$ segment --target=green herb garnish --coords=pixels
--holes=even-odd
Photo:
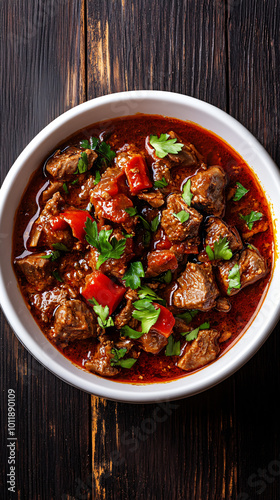
[[[134,365],[137,360],[137,359],[132,358],[122,359],[125,355],[128,349],[124,348],[116,349],[117,348],[112,348],[111,353],[112,353],[114,357],[112,358],[110,362],[111,366],[119,366],[123,368],[129,369]]]
[[[214,242],[214,252],[212,249],[208,244],[206,247],[206,252],[210,260],[210,261],[218,259],[230,260],[232,256],[233,255],[231,250],[229,247],[229,243],[226,237],[223,238],[219,237],[219,240]]]
[[[166,301],[157,295],[152,289],[145,285],[143,287],[142,285],[138,291],[138,295],[140,299],[144,299],[148,300],[152,302],[157,302],[164,305],[166,304]]]
[[[135,330],[131,328],[127,325],[126,325],[121,328],[121,333],[123,336],[128,337],[132,339],[136,339],[140,338],[143,334],[144,332],[139,331],[141,332]]]
[[[184,338],[188,341],[192,341],[196,339],[200,330],[208,329],[210,328],[210,324],[209,322],[205,322],[195,329],[189,332],[183,333],[181,333],[181,335],[186,337]]]
[[[88,158],[86,153],[84,152],[82,152],[79,160],[78,163],[77,169],[75,173],[76,174],[80,173],[81,174],[86,172],[88,168]]]
[[[189,206],[191,205],[191,201],[193,197],[193,195],[191,192],[191,179],[190,179],[184,184],[183,188],[182,197],[186,204]]]
[[[160,221],[159,219],[159,215],[158,215],[151,221],[150,225],[151,229],[152,232],[156,232],[157,229]]]
[[[156,309],[150,301],[146,299],[142,299],[134,302],[133,305],[136,310],[133,311],[132,316],[136,319],[141,322],[141,329],[142,333],[148,333],[150,329],[156,322],[160,314],[160,308]]]
[[[126,242],[126,238],[118,240],[114,237],[109,240],[114,229],[108,230],[102,230],[98,233],[97,223],[89,218],[86,219],[85,225],[86,239],[89,244],[96,248],[100,255],[99,254],[98,260],[96,266],[96,270],[106,261],[111,258],[116,259],[120,259],[124,253]]]
[[[160,189],[165,187],[169,184],[168,183],[165,178],[166,177],[162,177],[162,179],[160,180],[156,180],[154,183],[154,187]]]
[[[182,224],[187,221],[188,221],[188,220],[190,216],[191,215],[187,212],[183,210],[179,212],[176,214],[177,213],[173,213],[173,214]]]
[[[173,335],[170,335],[168,339],[168,343],[165,350],[165,355],[168,356],[176,356],[180,355],[180,341],[175,341]]]
[[[125,208],[125,210],[130,216],[134,216],[137,215],[137,209],[133,207],[127,207],[129,208]]]
[[[245,194],[249,192],[249,190],[244,187],[240,182],[236,182],[237,190],[236,188],[235,194],[233,198],[233,201],[239,201]]]
[[[58,271],[56,270],[54,270],[53,273],[52,273],[56,280],[60,282],[63,282],[63,280]]]
[[[229,284],[227,292],[228,295],[230,295],[232,289],[240,289],[241,285],[240,278],[240,273],[238,264],[236,263],[229,272],[228,274]]]
[[[123,279],[125,282],[126,287],[129,287],[134,290],[141,286],[141,280],[140,278],[145,276],[145,274],[142,263],[140,261],[136,261],[131,263],[129,269],[128,269],[123,277]]]
[[[100,182],[101,176],[100,171],[98,170],[96,170],[95,175],[94,185],[96,185]]]
[[[240,218],[244,220],[249,230],[251,230],[253,226],[254,222],[256,222],[262,219],[263,214],[259,212],[253,211],[251,211],[251,213],[247,215],[243,216],[242,214],[239,214]]]
[[[111,326],[114,326],[114,322],[111,316],[109,316],[109,308],[106,304],[104,307],[98,303],[96,299],[93,296],[92,299],[87,300],[92,304],[93,304],[93,309],[97,316],[97,320],[99,325],[104,329]]]
[[[176,316],[181,319],[185,321],[187,325],[188,324],[192,321],[192,320],[198,313],[200,311],[196,310],[190,310],[178,315],[176,315]]]
[[[66,183],[63,183],[62,188],[63,186],[63,189],[67,195],[68,193],[69,195],[69,191]]]
[[[184,145],[180,143],[177,143],[177,138],[171,139],[169,134],[161,134],[159,138],[157,135],[151,135],[150,138],[150,143],[152,147],[154,147],[156,154],[158,158],[163,158],[169,154],[178,154],[182,149]]]

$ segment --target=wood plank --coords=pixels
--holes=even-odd
[[[93,472],[92,492],[95,499],[126,499],[132,497],[150,499],[201,499],[234,498],[236,491],[236,453],[234,405],[234,380],[230,379],[207,393],[183,401],[162,405],[126,405],[92,397],[92,450]],[[93,4],[89,2],[87,11],[88,29],[87,37],[88,63],[88,98],[108,93],[133,89],[159,89],[180,92],[206,100],[227,110],[225,7],[220,3],[188,1],[178,2],[171,0],[166,9],[166,2],[128,1],[106,2],[99,0]]]
[[[1,43],[1,93],[0,98],[1,120],[1,182],[17,156],[34,135],[63,111],[86,99],[85,77],[84,1],[50,0],[46,2],[29,0],[9,1],[1,2],[0,25],[1,38],[8,43]],[[71,498],[80,487],[80,482],[91,476],[89,429],[90,415],[90,396],[67,385],[43,368],[36,360],[31,357],[17,339],[1,313],[1,379],[2,383],[1,400],[1,427],[4,439],[4,453],[1,498],[11,498],[6,488],[7,458],[6,448],[7,428],[7,388],[14,388],[16,395],[17,441],[16,464],[16,489],[18,498],[43,499]]]
[[[249,129],[264,146],[275,161],[279,164],[279,150],[278,146],[279,130],[279,84],[280,80],[279,61],[280,6],[278,1],[249,1],[229,2],[228,21],[229,97],[229,112]],[[255,357],[241,370],[235,376],[236,389],[235,400],[237,426],[238,452],[236,456],[237,468],[237,491],[241,500],[256,497],[274,499],[279,499],[279,473],[274,471],[274,466],[279,469],[280,459],[280,433],[279,429],[280,411],[278,399],[275,395],[279,394],[280,386],[279,370],[280,324],[278,324],[270,338]]]

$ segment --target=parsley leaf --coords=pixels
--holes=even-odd
[[[102,141],[96,150],[96,151],[108,160],[109,163],[116,155],[115,151],[111,150],[111,148],[109,144],[108,144],[104,141]]]
[[[103,328],[108,328],[106,327],[114,326],[114,324],[113,320],[111,316],[109,316],[109,308],[107,305],[103,307],[102,304],[101,306],[93,296],[92,299],[87,300],[92,304],[93,304],[93,309],[97,316],[97,320],[99,325]]]
[[[236,263],[229,272],[228,274],[229,284],[227,292],[228,296],[230,294],[232,289],[238,289],[241,287],[240,278],[240,273],[238,264]]]
[[[79,160],[78,163],[77,169],[75,173],[79,173],[81,174],[87,171],[88,165],[88,158],[86,153],[84,152],[82,152]]]
[[[50,259],[53,261],[57,259],[61,256],[61,251],[68,252],[70,251],[64,244],[60,243],[55,243],[51,246],[55,249],[50,253],[42,256],[40,257],[46,259]]]
[[[60,256],[60,252],[58,251],[52,251],[51,253],[40,256],[40,258],[47,259],[51,259],[53,261],[59,258]]]
[[[192,320],[198,313],[200,311],[196,310],[189,310],[184,313],[177,315],[178,318],[182,319],[187,323],[185,324],[189,324]]]
[[[149,300],[143,299],[144,300],[139,300],[133,303],[135,309],[132,314],[133,317],[141,322],[141,327],[142,333],[148,333],[150,329],[156,322],[160,314],[160,308],[156,310],[154,306]]]
[[[54,275],[55,279],[59,281],[59,282],[63,282],[63,280],[58,271],[56,270],[53,271],[53,277]]]
[[[183,210],[179,212],[176,214],[177,213],[173,213],[173,214],[182,224],[187,221],[188,221],[188,220],[190,216],[191,215],[187,212]]]
[[[111,352],[114,356],[111,360],[111,366],[120,366],[120,367],[129,369],[134,365],[137,360],[137,359],[132,358],[122,359],[125,355],[128,349],[124,348],[116,349],[117,348],[112,348]]]
[[[144,285],[145,286],[141,286],[138,292],[138,295],[140,299],[145,299],[150,301],[151,302],[157,302],[161,304],[165,305],[166,301],[160,297],[151,289],[148,286]]]
[[[156,232],[157,229],[160,221],[159,220],[159,215],[158,215],[151,221],[150,225],[152,232]]]
[[[172,278],[172,274],[171,270],[166,271],[163,275],[162,275],[157,278],[157,281],[159,281],[163,283],[169,284],[171,282]]]
[[[184,145],[180,143],[177,143],[177,138],[171,139],[169,139],[170,135],[168,134],[161,134],[159,139],[157,135],[151,135],[150,138],[150,143],[152,147],[154,147],[156,154],[158,158],[163,158],[169,154],[178,154],[182,149]]]
[[[125,210],[130,216],[134,216],[137,215],[137,209],[133,207],[127,207],[129,208],[125,208]]]
[[[69,194],[69,191],[66,183],[64,182],[62,186],[64,191],[65,191],[66,194]]]
[[[145,274],[142,263],[140,261],[136,261],[131,263],[129,268],[124,275],[123,278],[127,287],[129,287],[134,290],[141,286],[141,280],[140,278],[145,276]]]
[[[97,271],[101,265],[107,260],[112,258],[117,259],[121,258],[124,252],[126,243],[126,238],[118,240],[113,236],[109,242],[109,239],[114,229],[108,230],[102,230],[98,233],[97,223],[89,218],[86,219],[85,225],[86,239],[88,243],[97,249],[100,254],[96,266]]]
[[[206,247],[206,252],[208,256],[211,261],[217,259],[219,259],[230,260],[232,256],[233,255],[231,250],[229,247],[229,243],[226,237],[223,238],[219,237],[219,240],[214,242],[214,252],[208,244]]]
[[[143,243],[145,247],[148,247],[150,245],[151,237],[151,233],[149,231],[145,231],[143,238]]]
[[[186,204],[189,206],[191,205],[191,201],[193,197],[193,195],[191,192],[191,179],[190,179],[184,184],[183,188],[182,197]]]
[[[101,176],[100,171],[98,170],[96,170],[95,175],[94,185],[96,185],[100,182]]]
[[[176,356],[180,355],[180,341],[175,341],[173,335],[170,335],[168,338],[168,343],[165,350],[165,355],[168,356]]]
[[[71,251],[67,248],[67,246],[62,243],[54,243],[52,246],[55,250],[67,252]]]
[[[136,339],[140,338],[143,334],[145,332],[140,331],[140,332],[135,330],[131,328],[127,325],[126,325],[121,328],[121,334],[126,337],[128,337],[132,339]]]
[[[80,142],[80,146],[85,149],[88,149],[95,150],[99,142],[99,139],[96,137],[90,137],[89,141],[87,140],[83,140]]]
[[[243,216],[242,214],[239,214],[240,218],[244,220],[249,230],[251,230],[253,226],[254,222],[258,221],[261,219],[262,219],[263,214],[259,212],[251,211],[251,213],[247,215]]]
[[[249,190],[244,187],[241,183],[237,182],[236,181],[237,190],[236,188],[235,194],[233,198],[233,201],[239,201],[245,194],[249,192]]]
[[[210,328],[210,324],[209,322],[205,322],[195,329],[189,332],[183,333],[180,334],[183,336],[185,336],[185,338],[187,341],[191,341],[196,339],[200,330],[208,329]]]
[[[154,183],[154,187],[157,188],[163,188],[167,186],[168,184],[168,183],[165,178],[166,177],[162,177],[162,179],[160,180],[156,180]]]

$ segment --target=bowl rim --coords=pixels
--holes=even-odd
[[[196,394],[210,388],[229,377],[246,363],[257,351],[263,344],[270,334],[279,319],[280,311],[280,296],[275,298],[275,288],[274,295],[271,314],[271,301],[265,313],[266,317],[266,325],[261,324],[258,332],[241,351],[239,358],[228,356],[228,364],[223,361],[229,352],[246,337],[249,328],[235,344],[224,354],[212,363],[199,370],[202,376],[194,377],[197,372],[169,382],[139,385],[120,382],[105,379],[94,374],[90,374],[75,366],[60,353],[58,358],[62,363],[60,356],[64,359],[64,363],[60,364],[56,361],[57,357],[54,352],[59,353],[45,337],[34,340],[18,316],[15,304],[10,299],[7,286],[3,278],[1,253],[0,255],[0,301],[4,314],[17,337],[27,350],[46,368],[64,381],[73,386],[95,395],[116,401],[135,403],[149,403],[179,399]],[[170,104],[180,104],[206,114],[215,116],[215,120],[225,124],[229,131],[236,131],[248,146],[252,148],[266,166],[280,196],[280,173],[277,167],[266,151],[252,134],[239,122],[222,110],[208,103],[186,95],[171,92],[151,90],[140,90],[115,93],[102,96],[92,99],[76,106],[65,112],[52,121],[31,140],[16,160],[4,179],[0,192],[0,244],[2,214],[8,201],[11,189],[21,168],[37,149],[45,138],[53,135],[63,126],[78,116],[105,104],[124,103],[144,100],[153,101],[166,101]],[[253,322],[254,325],[260,313],[264,309],[275,276],[276,266],[275,262],[271,280],[267,293]],[[280,231],[275,228],[275,241],[279,244],[278,240]],[[279,258],[277,258],[277,272],[280,277],[280,269]],[[129,112],[118,116],[131,115],[135,113]],[[165,116],[174,117],[174,115],[161,113]],[[54,348],[46,349],[46,343]],[[215,134],[221,137],[224,142],[226,140],[219,134]],[[32,319],[38,329],[37,323]],[[277,229],[279,225],[276,220]],[[191,383],[187,382],[192,378]]]

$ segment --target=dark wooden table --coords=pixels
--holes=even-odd
[[[107,499],[219,500],[280,499],[280,411],[279,402],[280,380],[280,324],[250,362],[229,379],[205,393],[178,402],[137,406],[112,402],[89,395],[67,385],[39,365],[18,341],[1,313],[1,428],[3,460],[0,498],[43,499]],[[19,153],[44,126],[62,112],[88,99],[108,93],[133,89],[158,89],[179,92],[199,98],[215,105],[233,115],[256,136],[275,161],[279,163],[279,55],[280,3],[275,0],[113,0],[2,0],[0,5],[1,69],[1,182]],[[7,491],[7,389],[14,389],[16,396],[16,494]]]

